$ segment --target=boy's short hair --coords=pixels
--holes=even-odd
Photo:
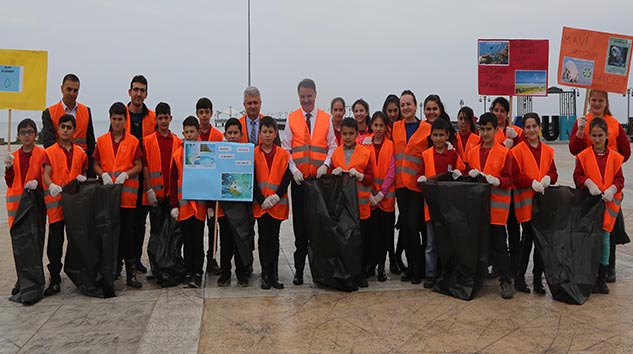
[[[33,128],[37,133],[37,127],[35,121],[29,118],[26,118],[19,122],[19,123],[17,127],[17,131],[19,135],[19,131],[24,128],[30,127]]]
[[[76,130],[76,121],[75,117],[70,114],[65,114],[61,116],[58,122],[58,129],[60,125],[61,126],[62,123],[70,122],[72,125],[74,130],[75,128]]]
[[[354,128],[355,131],[358,132],[358,125],[355,119],[350,117],[348,117],[343,119],[341,124],[341,128],[344,127]]]
[[[262,128],[265,127],[273,128],[276,132],[278,131],[278,127],[276,121],[272,117],[268,116],[265,116],[260,120],[259,125],[259,130],[261,131]]]
[[[442,119],[437,119],[432,123],[431,130],[431,131],[436,130],[444,130],[448,136],[450,133],[450,129],[449,124],[446,120]]]
[[[225,132],[229,127],[233,126],[237,126],[239,131],[242,132],[242,126],[240,121],[236,118],[232,117],[227,120],[225,124]]]
[[[161,103],[158,103],[155,109],[155,113],[157,116],[161,114],[164,114],[171,115],[171,109],[168,103],[163,102],[159,102]]]
[[[146,78],[142,75],[137,75],[133,77],[130,84],[130,89],[132,89],[133,83],[138,83],[143,84],[147,87],[145,88],[148,89],[148,82]]]
[[[203,97],[199,99],[196,104],[196,111],[198,111],[200,109],[210,109],[211,111],[213,110],[213,106],[212,102],[209,98]]]
[[[487,123],[492,123],[494,129],[495,128],[496,129],[498,125],[498,120],[496,116],[492,113],[488,112],[485,113],[480,116],[479,121],[479,126],[483,126],[489,124]]]
[[[127,110],[125,105],[121,102],[114,102],[109,109],[109,113],[110,117],[111,117],[116,114],[123,115],[127,118]]]
[[[197,130],[198,128],[199,130],[199,122],[197,118],[193,116],[190,115],[183,120],[183,129],[188,126],[195,126]]]

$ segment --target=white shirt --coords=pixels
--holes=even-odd
[[[74,108],[70,109],[67,107],[63,101],[62,99],[61,102],[64,108],[65,112],[65,113],[70,114],[74,117],[76,118],[76,114],[78,105],[76,102]]]
[[[259,115],[254,119],[249,118],[251,117],[246,116],[245,121],[246,121],[247,133],[248,133],[247,137],[250,143],[250,135],[253,128],[255,129],[255,140],[254,144],[257,145],[258,137],[258,133],[260,120]],[[252,123],[255,122],[254,124]]]

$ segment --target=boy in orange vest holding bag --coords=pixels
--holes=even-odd
[[[44,169],[43,179],[49,226],[49,232],[47,248],[47,254],[49,261],[48,267],[50,275],[50,285],[44,292],[44,296],[50,296],[60,292],[60,274],[62,267],[61,261],[63,249],[65,224],[61,203],[62,186],[76,179],[80,182],[84,182],[86,178],[85,174],[88,168],[87,156],[82,148],[73,143],[73,137],[76,127],[76,118],[69,114],[65,114],[59,118],[57,132],[57,143],[48,147],[43,161]]]
[[[467,153],[469,166],[469,176],[473,178],[483,176],[492,187],[491,191],[490,236],[494,249],[496,265],[501,274],[500,283],[502,299],[512,299],[510,262],[507,243],[506,221],[509,214],[511,199],[512,175],[512,164],[511,155],[508,148],[499,143],[495,143],[495,134],[499,119],[493,114],[488,112],[479,117],[481,144],[474,147]]]
[[[288,167],[289,153],[273,143],[278,135],[278,129],[275,121],[272,117],[266,116],[259,121],[259,135],[261,144],[254,149],[254,161],[255,173],[253,213],[257,220],[259,236],[258,241],[260,262],[262,270],[261,289],[268,289],[272,288],[283,289],[284,285],[278,280],[279,239],[280,223],[288,218],[289,208],[287,190],[290,184],[292,176]]]
[[[111,131],[98,138],[94,154],[94,170],[97,176],[101,177],[104,185],[114,184],[124,184],[121,192],[120,213],[119,258],[125,260],[127,285],[133,288],[141,288],[142,284],[136,279],[136,256],[134,238],[135,212],[139,186],[139,175],[142,171],[142,154],[139,140],[125,130],[127,115],[126,106],[120,102],[116,102],[109,109]]]
[[[371,214],[370,200],[371,190],[373,183],[373,171],[376,163],[372,147],[368,147],[356,144],[358,133],[358,126],[356,120],[352,118],[344,118],[341,127],[341,133],[343,145],[336,148],[332,155],[332,165],[333,169],[332,174],[337,176],[346,171],[350,177],[356,178],[360,218],[360,225],[361,237],[363,241],[363,265],[362,270],[356,279],[356,284],[360,287],[368,287],[366,274],[370,267],[374,268],[371,260],[372,252],[369,241],[370,232],[368,220]]]

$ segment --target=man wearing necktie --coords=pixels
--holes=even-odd
[[[296,271],[293,281],[295,285],[303,285],[303,274],[309,241],[306,230],[307,225],[304,219],[304,190],[301,184],[304,178],[314,177],[319,178],[327,174],[330,164],[332,153],[337,146],[336,139],[331,123],[329,114],[315,107],[316,93],[316,85],[312,79],[303,79],[298,85],[297,89],[301,108],[291,113],[288,117],[281,144],[284,149],[290,152],[289,168],[293,175],[293,182],[291,188],[291,197],[293,221],[293,229],[295,236],[295,248],[294,259]]]
[[[259,121],[264,116],[260,113],[261,107],[261,95],[259,89],[253,86],[248,86],[244,92],[244,104],[245,114],[239,119],[242,126],[242,134],[240,142],[245,143],[251,143],[258,146],[259,140]]]

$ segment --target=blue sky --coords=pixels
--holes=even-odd
[[[516,73],[516,83],[522,84],[525,83],[536,84],[534,83],[542,84],[546,84],[546,71],[531,71],[517,70]]]

